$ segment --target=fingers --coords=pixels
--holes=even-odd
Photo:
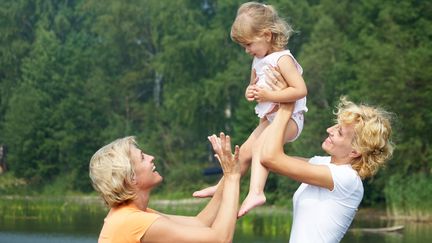
[[[221,144],[220,140],[217,136],[213,134],[214,135],[209,136],[208,139],[210,142],[212,146],[214,151],[217,153],[219,152],[217,151],[221,151]]]
[[[220,164],[225,175],[235,173],[240,173],[239,160],[239,149],[240,149],[238,145],[236,145],[234,150],[234,154],[232,154],[231,149],[231,140],[230,136],[225,134],[221,132],[218,138],[215,134],[208,137],[208,139],[212,145],[215,152],[214,156]]]
[[[278,83],[283,84],[284,88],[285,86],[286,82],[284,78],[281,74],[278,67],[276,67],[270,66],[270,70],[273,74],[276,79],[277,79]],[[281,87],[280,85],[279,87]]]
[[[231,153],[231,147],[230,138],[229,136],[225,136],[225,134],[221,132],[218,138],[215,134],[208,136],[208,140],[209,140],[212,146],[214,151],[215,151],[216,155],[220,162],[220,158],[221,154],[222,156],[227,153]]]
[[[253,82],[253,86],[254,85],[258,82],[259,78],[257,77],[256,76]]]
[[[264,70],[267,78],[266,83],[274,90],[280,90],[286,88],[286,83],[284,78],[278,70],[280,70],[276,67],[270,66],[266,66],[268,67]]]
[[[265,70],[264,70],[268,76],[269,77],[273,80],[280,82],[284,81],[284,79],[280,72],[278,67],[274,67],[270,65],[269,64]]]
[[[254,79],[252,84],[256,84],[256,83],[258,80],[258,78],[256,74],[256,69],[254,69],[252,70],[254,77],[255,75],[255,79]]]
[[[277,84],[279,81],[273,72],[269,69],[264,69],[265,74],[266,78],[266,82],[269,84],[277,85]]]
[[[235,146],[234,155],[234,159],[235,161],[239,161],[239,151],[240,147],[237,145]]]
[[[256,85],[254,84],[252,84],[248,86],[246,92],[246,99],[249,101],[254,101],[255,97],[255,89]]]
[[[215,134],[208,136],[208,140],[209,140],[215,152],[216,152],[215,157],[217,157],[220,162],[220,157],[221,155],[232,154],[231,147],[231,140],[229,135],[225,135],[222,131],[219,136],[218,138]],[[235,151],[235,153],[238,153],[238,151]],[[239,146],[236,146],[236,150],[237,148]]]
[[[280,90],[280,88],[273,82],[268,79],[267,78],[266,82],[272,90]]]
[[[256,86],[253,88],[253,92],[254,98],[257,102],[261,102],[263,101],[262,98],[262,93],[264,89],[258,86]]]
[[[221,132],[220,134],[221,148],[224,150],[222,151],[225,156],[231,155],[232,157],[231,144],[231,140],[229,135],[225,135],[225,134]]]
[[[221,160],[218,154],[214,154],[214,157],[219,161],[217,162],[221,163]]]
[[[279,72],[278,72],[273,69],[272,70],[270,66],[269,68],[264,69],[265,74],[268,80],[270,80],[274,83],[276,83],[280,81],[278,77],[280,77],[281,76]]]

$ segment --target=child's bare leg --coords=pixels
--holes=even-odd
[[[268,126],[268,121],[264,121],[260,123],[260,124],[252,133],[245,142],[241,145],[239,153],[239,157],[241,173],[242,176],[247,172],[251,163],[252,155],[252,146],[256,141],[266,126]],[[204,198],[213,196],[221,180],[216,184],[216,185],[208,187],[198,191],[193,192],[193,197]]]
[[[249,192],[247,196],[243,202],[238,213],[238,217],[242,216],[249,212],[252,209],[265,203],[266,199],[264,192],[265,185],[268,175],[269,171],[261,164],[260,148],[262,147],[262,143],[266,135],[265,134],[259,138],[254,146],[256,148],[253,153],[252,160],[251,174],[251,178]],[[285,132],[285,141],[289,141],[294,138],[297,133],[297,127],[296,123],[291,119]]]
[[[260,164],[260,149],[262,142],[262,137],[260,137],[255,144],[254,148],[256,148],[253,152],[252,158],[251,173],[251,178],[249,190],[248,194],[244,200],[240,208],[238,213],[238,217],[242,217],[244,215],[252,209],[265,203],[266,199],[264,192],[264,188],[265,184],[268,174],[268,170]]]

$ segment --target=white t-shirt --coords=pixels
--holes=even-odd
[[[335,165],[330,162],[330,157],[315,156],[308,161],[312,164],[322,164],[328,166],[333,177],[334,187],[332,191],[325,188],[302,183],[295,193],[293,199],[293,223],[289,243],[327,243],[340,242],[342,238],[348,229],[354,217],[363,196],[363,184],[358,174],[349,164],[345,165]]]

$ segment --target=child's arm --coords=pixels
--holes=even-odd
[[[271,68],[267,75],[270,80],[277,80],[274,75],[281,74],[283,78],[286,82],[287,88],[280,90],[275,90],[271,91],[256,87],[256,93],[254,98],[259,102],[269,101],[272,102],[284,103],[293,102],[302,98],[307,95],[307,90],[306,85],[302,76],[298,71],[294,62],[290,56],[282,56],[278,62],[278,67],[275,68]]]

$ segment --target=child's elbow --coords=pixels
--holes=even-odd
[[[302,98],[307,96],[308,92],[306,87],[305,87],[301,90],[301,94]]]

